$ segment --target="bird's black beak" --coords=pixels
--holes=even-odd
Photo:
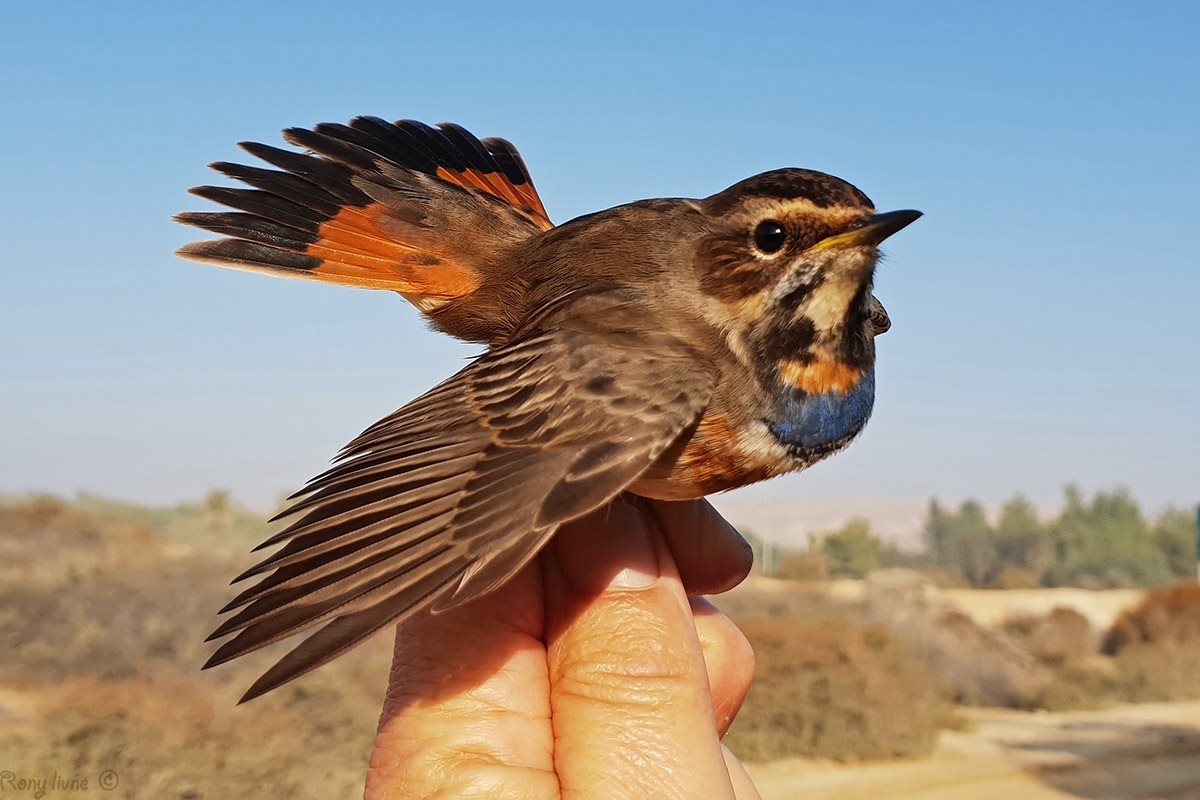
[[[841,232],[827,238],[816,244],[817,248],[836,247],[875,246],[921,217],[923,212],[913,210],[899,210],[860,217]]]

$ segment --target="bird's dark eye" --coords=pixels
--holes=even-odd
[[[757,248],[764,253],[775,253],[783,247],[786,241],[786,231],[778,221],[768,220],[759,224],[754,231],[754,241]]]

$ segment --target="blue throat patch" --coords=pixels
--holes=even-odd
[[[787,391],[778,406],[780,414],[776,421],[769,424],[769,429],[781,443],[791,448],[820,451],[852,437],[862,430],[872,412],[875,390],[874,368],[866,371],[855,386],[844,394],[833,392],[810,394],[794,390]]]

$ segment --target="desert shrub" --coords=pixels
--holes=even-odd
[[[1168,641],[1161,643],[1137,642],[1123,649],[1113,657],[1121,679],[1120,699],[1127,702],[1164,702],[1200,698],[1200,640],[1181,642]]]
[[[1041,587],[1041,576],[1039,572],[1031,569],[1011,565],[1003,567],[992,583],[991,588],[1002,590],[1035,589]]]
[[[1200,641],[1200,583],[1193,581],[1182,581],[1177,583],[1149,589],[1138,605],[1121,613],[1105,637],[1103,646],[1104,652],[1114,655],[1138,643],[1182,645]]]
[[[934,566],[930,566],[919,569],[918,572],[933,586],[940,589],[961,589],[970,588],[970,586],[965,580],[938,567]]]
[[[138,526],[148,529],[163,541],[201,547],[209,554],[217,552],[228,555],[241,554],[264,539],[279,526],[268,525],[263,513],[248,508],[233,500],[229,492],[224,490],[213,490],[201,501],[183,502],[171,507],[149,507],[88,495],[83,496],[72,506],[87,513],[107,530],[123,526]]]
[[[103,552],[105,544],[104,532],[90,516],[54,497],[40,496],[18,503],[0,506],[0,575],[15,574],[26,580],[42,572],[52,571],[62,574],[82,563],[94,560]]]
[[[1200,697],[1200,587],[1192,581],[1150,589],[1139,604],[1121,614],[1107,633],[1103,645],[1104,656],[1066,660],[1045,689],[1038,705],[1049,709],[1092,708],[1114,702],[1149,702],[1182,700]]]
[[[24,581],[17,578],[0,579],[0,648],[10,656],[0,661],[0,679],[14,683],[55,682],[78,674],[121,681],[161,667],[197,670],[209,648],[202,641],[217,620],[214,613],[225,600],[231,565],[194,557],[186,559],[164,560],[152,566],[97,566],[65,576],[59,581]]]
[[[754,762],[793,756],[827,757],[841,760],[912,756],[928,753],[932,749],[939,729],[948,718],[948,707],[940,696],[932,678],[916,664],[902,646],[883,627],[859,625],[849,620],[820,624],[792,617],[743,621],[742,627],[755,649],[757,666],[755,682],[726,742],[740,757]]]
[[[1090,657],[1096,653],[1097,638],[1088,619],[1074,608],[1058,607],[1044,615],[1023,614],[1006,619],[1002,626],[1003,631],[1022,645],[1024,649],[1044,664],[1053,667],[1065,665]]]
[[[914,618],[897,627],[897,634],[920,654],[931,669],[940,675],[944,684],[956,702],[967,705],[1030,708],[1048,677],[1046,670],[1019,644],[1001,632],[982,627],[965,614],[952,610],[922,618]]]
[[[1102,708],[1122,699],[1125,695],[1124,678],[1116,664],[1110,659],[1099,656],[1072,661],[1054,671],[1051,678],[1042,688],[1037,697],[1036,707],[1050,711],[1065,711]]]
[[[34,775],[57,771],[88,776],[111,768],[121,777],[119,796],[133,799],[242,797],[247,786],[270,786],[284,796],[300,798],[351,797],[360,791],[381,702],[390,650],[385,635],[310,675],[246,706],[236,706],[238,694],[281,653],[280,646],[208,672],[198,670],[212,646],[202,640],[215,623],[214,611],[226,598],[234,565],[193,555],[161,560],[155,568],[94,568],[56,582],[0,581],[0,646],[8,656],[0,661],[0,682],[42,700],[33,728],[0,727],[0,748],[7,770]]]
[[[1100,708],[1115,703],[1170,702],[1200,698],[1200,644],[1194,643],[1188,645],[1136,643],[1113,657],[1101,656],[1073,663],[1057,671],[1039,699],[1038,706],[1051,711]]]
[[[1103,646],[1104,652],[1112,656],[1122,677],[1122,699],[1133,702],[1177,700],[1200,697],[1200,585],[1193,580],[1149,589],[1139,604],[1121,614],[1107,633]]]
[[[249,787],[270,787],[270,795],[310,800],[360,795],[374,718],[371,713],[336,731],[322,731],[307,712],[319,710],[316,702],[290,708],[276,701],[234,707],[233,698],[183,676],[151,680],[111,681],[77,678],[63,682],[53,697],[38,703],[36,731],[6,728],[0,734],[0,750],[5,756],[5,768],[19,774],[38,775],[54,772],[93,779],[106,769],[115,772],[120,783],[111,796],[141,800],[169,798],[211,800],[245,796]],[[76,798],[79,792],[47,792],[47,800]]]
[[[798,581],[819,581],[826,580],[829,576],[829,567],[828,560],[822,552],[810,551],[788,550],[779,560],[774,576],[779,578]]]
[[[771,582],[765,586],[761,583],[749,581],[712,599],[725,614],[739,621],[747,621],[765,618],[802,618],[812,622],[839,621],[858,612],[850,605],[831,596],[825,586],[814,584]]]
[[[70,504],[51,498],[20,498],[0,503],[0,710],[0,748],[4,768],[18,774],[96,777],[104,769],[117,771],[121,783],[113,798],[220,798],[245,796],[247,787],[271,787],[270,794],[304,799],[359,796],[391,658],[388,636],[379,637],[301,680],[243,707],[235,705],[240,692],[288,646],[284,643],[202,674],[198,669],[213,646],[202,641],[217,622],[215,611],[230,597],[229,578],[249,565],[246,553],[230,557],[225,549],[165,541],[191,527],[198,545],[228,520],[239,528],[238,508],[217,492],[202,507],[193,504],[176,513],[98,500]],[[46,800],[75,798],[79,791],[49,791]]]
[[[964,614],[947,605],[925,575],[907,570],[881,570],[870,577],[865,584],[866,612],[868,618],[887,627],[909,650],[930,673],[936,676],[956,703],[1023,708],[1031,705],[1048,677],[1046,670],[1012,637],[1002,632],[983,627]]]

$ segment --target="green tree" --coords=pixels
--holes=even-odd
[[[1154,537],[1136,502],[1125,489],[1098,493],[1088,503],[1076,487],[1070,486],[1066,493],[1067,504],[1054,527],[1056,563],[1047,571],[1046,580],[1050,585],[1074,584],[1115,586],[1130,585],[1150,585],[1168,580],[1172,574],[1167,557]]]
[[[1044,571],[1050,558],[1050,541],[1045,527],[1038,518],[1036,508],[1024,497],[1017,495],[1003,505],[995,532],[996,553],[1001,571],[1008,567],[1039,575]]]
[[[995,534],[988,522],[982,506],[975,500],[965,501],[956,513],[948,512],[934,499],[930,504],[924,532],[931,564],[953,578],[974,586],[987,586],[999,574],[1000,568]]]
[[[954,549],[956,557],[958,573],[973,586],[981,587],[989,585],[999,572],[999,566],[995,536],[981,504],[973,499],[964,502],[951,522],[951,538],[955,545]]]
[[[862,518],[854,518],[845,524],[841,529],[823,536],[816,542],[818,551],[825,557],[830,574],[845,577],[862,578],[880,566],[881,540],[872,533],[869,520]]]
[[[1078,562],[1085,548],[1085,542],[1088,537],[1089,522],[1088,513],[1081,490],[1073,483],[1064,488],[1064,507],[1052,530],[1053,552],[1053,565],[1047,576],[1053,584],[1061,583],[1066,573],[1066,565]]]
[[[1192,512],[1179,509],[1170,509],[1159,518],[1153,527],[1151,535],[1156,547],[1166,559],[1168,568],[1172,575],[1180,577],[1191,577],[1196,575],[1197,563],[1197,543],[1196,520]]]
[[[923,537],[929,559],[936,565],[941,565],[947,555],[949,532],[949,524],[948,515],[935,497],[930,501],[923,533]]]
[[[822,581],[829,577],[828,561],[823,553],[818,549],[811,548],[807,550],[787,548],[780,552],[774,573],[774,577],[790,580],[801,581]]]

